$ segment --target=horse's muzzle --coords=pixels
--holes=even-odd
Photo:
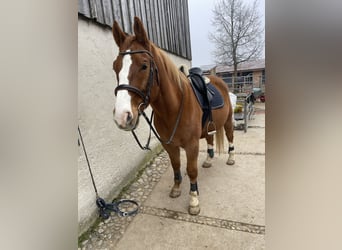
[[[134,119],[133,114],[130,112],[126,112],[122,114],[119,116],[115,114],[115,108],[113,112],[114,120],[115,124],[119,127],[118,128],[126,131],[130,131],[136,128],[136,127],[138,123],[138,118]]]

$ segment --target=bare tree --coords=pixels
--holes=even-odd
[[[217,63],[225,65],[234,65],[234,72],[233,83],[234,85],[234,80],[237,76],[237,68],[240,63],[259,57],[262,51],[264,43],[262,34],[264,29],[261,25],[261,17],[257,10],[258,0],[254,0],[252,4],[248,5],[243,2],[243,0],[219,0],[215,5],[213,11],[213,16],[212,24],[215,28],[215,32],[209,34],[209,39],[215,43],[215,50],[213,54]]]

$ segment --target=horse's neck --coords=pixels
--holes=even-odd
[[[181,99],[183,95],[184,94],[179,85],[183,83],[179,82],[173,82],[170,78],[163,76],[159,78],[160,84],[159,88],[160,90],[159,95],[158,97],[152,106],[156,113],[158,113],[162,114],[166,112],[170,115],[174,113],[178,112],[180,103],[181,103]]]
[[[167,62],[163,61],[163,57],[161,54],[158,59],[155,57],[159,73],[159,79],[160,87],[159,85],[160,90],[159,95],[155,102],[151,105],[157,115],[162,116],[170,116],[177,115],[179,111],[180,106],[182,97],[184,94],[184,88],[185,84],[182,79],[180,75],[176,77],[172,76],[170,72],[167,68],[171,62]],[[176,67],[173,64],[172,67]],[[167,115],[164,114],[167,113]]]

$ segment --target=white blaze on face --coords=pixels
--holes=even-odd
[[[117,124],[122,126],[125,127],[126,125],[127,115],[128,113],[132,114],[131,103],[131,97],[128,92],[127,90],[121,90],[117,92],[117,93],[115,105],[115,110],[114,119]],[[129,54],[123,56],[122,67],[119,73],[119,85],[124,84],[129,84],[128,76],[130,67],[132,63],[131,57]],[[127,52],[131,50],[127,50],[126,52]]]

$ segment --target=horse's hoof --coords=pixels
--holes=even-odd
[[[228,165],[234,165],[235,164],[235,160],[228,159],[226,163]]]
[[[212,163],[210,162],[204,161],[202,165],[203,168],[208,168],[212,167]]]
[[[170,193],[169,196],[172,198],[176,198],[180,196],[181,194],[181,189],[175,189],[173,188]]]
[[[190,215],[198,215],[200,212],[200,207],[198,206],[189,206],[189,210],[188,211]]]

